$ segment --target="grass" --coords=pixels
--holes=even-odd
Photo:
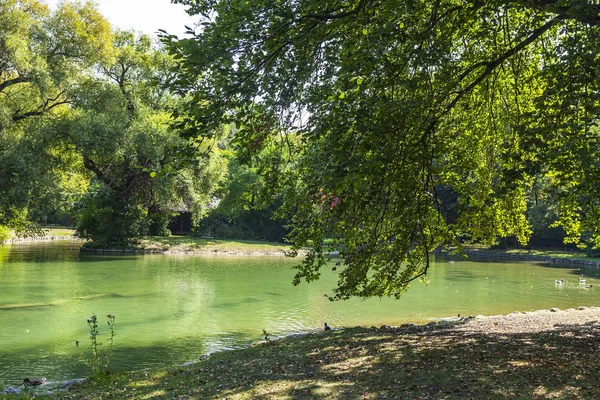
[[[600,262],[600,257],[588,257],[585,252],[581,251],[573,250],[540,249],[506,249],[508,250],[500,249],[478,248],[476,249],[482,252],[503,253],[518,255],[541,256],[545,256],[555,258],[565,258],[590,261]],[[466,246],[465,249],[469,250],[474,248]]]
[[[253,240],[224,240],[209,238],[201,238],[189,236],[171,236],[169,237],[150,237],[141,241],[139,247],[145,250],[155,250],[177,252],[225,253],[246,254],[258,253],[265,254],[282,254],[287,251],[292,250],[290,246],[285,244],[272,242],[265,242]]]
[[[581,326],[565,326],[557,331],[521,334],[462,333],[440,327],[435,329],[413,328],[394,330],[355,328],[311,334],[298,338],[288,338],[242,350],[218,353],[191,366],[111,375],[107,377],[89,379],[67,392],[57,393],[47,398],[94,399],[118,398],[159,399],[406,399],[533,399],[559,398],[580,399],[600,398],[600,351],[597,345],[600,335],[600,327],[597,323]]]
[[[46,231],[47,236],[55,236],[70,237],[75,235],[75,229],[63,227],[55,226],[47,226],[41,228],[45,231]]]
[[[547,256],[555,258],[565,258],[585,260],[592,261],[600,261],[600,257],[588,257],[584,252],[573,250],[559,250],[525,249],[512,249],[507,251],[507,253],[512,254],[520,254],[540,256]]]

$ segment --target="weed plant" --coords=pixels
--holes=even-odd
[[[91,369],[94,375],[106,375],[110,374],[110,367],[113,354],[113,349],[115,333],[115,316],[109,313],[106,316],[110,334],[108,341],[108,350],[102,355],[100,351],[101,342],[99,342],[99,334],[98,319],[95,313],[87,319],[87,321],[89,328],[90,348],[91,354],[90,358],[85,360],[85,362]]]

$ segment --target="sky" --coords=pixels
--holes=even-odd
[[[106,17],[113,27],[123,29],[133,29],[150,35],[154,35],[158,29],[163,29],[172,34],[183,36],[186,29],[183,27],[186,25],[193,27],[196,21],[194,17],[191,17],[185,13],[185,7],[178,4],[173,4],[168,0],[95,0],[102,14]],[[53,7],[61,0],[46,0],[49,5]]]

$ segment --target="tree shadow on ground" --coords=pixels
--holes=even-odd
[[[221,353],[189,367],[175,369],[163,376],[135,376],[137,393],[124,391],[112,395],[124,397],[146,393],[145,398],[184,398],[319,399],[470,399],[600,398],[600,362],[598,344],[600,324],[594,322],[583,325],[555,326],[555,330],[536,333],[495,333],[492,325],[489,333],[475,333],[434,326],[403,329],[373,329],[355,328],[309,335],[299,340],[286,339],[252,348],[243,352],[235,351]]]

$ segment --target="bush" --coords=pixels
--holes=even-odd
[[[0,226],[0,242],[3,242],[11,238],[12,236],[11,231],[7,226],[1,225]]]
[[[263,240],[275,242],[283,242],[288,231],[285,227],[285,221],[280,219],[273,219],[273,211],[274,207],[262,210],[249,210],[234,218],[228,218],[222,214],[216,209],[199,223],[195,231],[197,234],[205,236],[212,236],[223,239],[234,239]]]
[[[171,232],[168,228],[171,216],[171,213],[165,212],[160,212],[152,214],[148,217],[149,222],[148,234],[152,236],[170,236]]]
[[[148,220],[146,211],[134,205],[130,205],[117,195],[104,188],[87,196],[80,205],[81,211],[77,228],[77,232],[80,237],[92,240],[94,248],[118,248],[127,247],[138,242],[139,238],[145,236],[148,232]]]

